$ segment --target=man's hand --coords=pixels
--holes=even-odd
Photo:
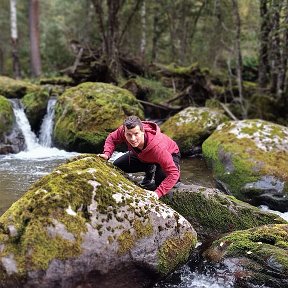
[[[145,189],[144,188],[145,192],[148,192],[146,193],[154,198],[154,199],[159,200],[159,198],[156,192],[149,190]]]
[[[110,159],[109,158],[106,154],[98,154],[96,155],[106,160]]]

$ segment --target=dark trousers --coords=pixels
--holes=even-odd
[[[127,173],[130,173],[143,172],[147,173],[152,172],[156,165],[155,175],[155,186],[159,186],[162,181],[166,178],[166,175],[159,164],[150,163],[146,163],[141,161],[133,154],[128,152],[121,156],[112,163],[123,171]],[[172,153],[173,160],[179,171],[180,169],[180,153],[174,153],[173,155]]]

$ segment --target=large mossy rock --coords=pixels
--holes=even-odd
[[[97,156],[82,155],[66,164],[59,166],[50,174],[37,181],[31,188],[0,217],[0,287],[96,287],[144,287],[151,283],[159,276],[165,276],[182,263],[186,262],[196,243],[196,233],[189,222],[174,210],[154,198],[151,193],[137,186],[124,177],[118,169]]]
[[[288,224],[279,224],[277,225],[267,225],[247,230],[237,231],[215,241],[209,249],[204,252],[204,257],[217,264],[216,267],[221,267],[219,272],[222,276],[225,272],[226,277],[234,280],[234,287],[271,287],[284,288],[288,287]]]
[[[16,123],[12,105],[6,97],[0,95],[0,154],[17,153],[25,149],[25,143],[24,138],[21,132],[17,126]]]
[[[179,188],[173,190],[173,197],[163,197],[163,201],[187,219],[192,225],[196,231],[199,239],[203,241],[210,241],[221,235],[232,231],[241,230],[268,224],[288,223],[285,220],[274,214],[265,212],[247,203],[241,201],[232,196],[227,195],[217,189],[210,188],[194,185],[186,185],[182,184]]]
[[[104,141],[109,133],[122,125],[124,119],[129,115],[136,115],[143,119],[144,116],[142,107],[134,96],[128,91],[110,84],[100,83],[93,83],[87,82],[66,90],[58,99],[55,111],[55,119],[54,138],[56,145],[70,151],[87,152],[102,152]]]
[[[288,210],[288,128],[283,126],[260,120],[244,120],[242,121],[233,121],[220,125],[217,130],[202,144],[203,154],[208,161],[212,166],[214,174],[219,183],[239,199],[252,203],[254,205],[264,204],[275,210],[279,210],[283,212]]]
[[[166,134],[176,141],[179,146],[181,153],[186,154],[190,154],[197,150],[196,147],[200,146],[203,142],[217,127],[217,126],[223,122],[228,121],[228,118],[224,115],[224,111],[219,109],[215,109],[204,107],[188,107],[170,118],[165,122],[161,126],[161,130]]]

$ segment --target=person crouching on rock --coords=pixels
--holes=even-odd
[[[136,116],[129,116],[124,121],[123,125],[108,135],[105,142],[103,153],[97,155],[107,160],[111,157],[117,145],[125,142],[128,147],[128,152],[114,161],[113,164],[122,170],[127,173],[145,172],[145,178],[139,183],[144,189],[154,190],[159,198],[168,193],[180,179],[180,153],[177,144],[169,137],[160,131],[160,127],[156,123],[148,121],[142,121]],[[153,183],[153,178],[155,178],[155,186]]]

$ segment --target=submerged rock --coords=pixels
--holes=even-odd
[[[55,169],[51,174],[44,177],[34,184],[25,195],[12,205],[0,218],[0,287],[138,287],[143,287],[153,282],[157,276],[165,276],[182,263],[186,262],[196,243],[196,233],[189,222],[176,212],[164,204],[155,199],[151,193],[135,185],[127,179],[114,167],[97,156],[81,156],[67,164],[62,165]]]
[[[279,224],[277,225],[268,225],[246,230],[238,231],[230,234],[213,242],[210,248],[205,251],[203,255],[207,259],[213,262],[221,265],[221,273],[225,270],[226,275],[232,275],[235,282],[235,287],[272,287],[283,288],[288,286],[288,224]]]
[[[233,121],[220,125],[214,133],[203,143],[202,147],[204,156],[212,166],[214,174],[218,182],[222,184],[225,189],[230,192],[239,199],[246,201],[254,205],[258,205],[263,204],[268,205],[271,209],[283,212],[287,211],[288,207],[288,127],[286,127],[261,120],[245,120],[241,121]]]

